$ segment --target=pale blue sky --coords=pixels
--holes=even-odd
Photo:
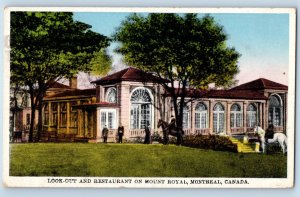
[[[219,13],[217,14],[209,14],[214,17],[217,23],[223,26],[225,31],[229,38],[228,41],[228,45],[235,47],[238,52],[242,55],[239,62],[240,73],[236,75],[236,79],[239,80],[239,84],[253,80],[262,77],[288,85],[289,44],[289,14],[240,14],[236,13],[230,14],[223,14]],[[116,30],[129,13],[80,13],[78,12],[73,14],[75,19],[92,25],[92,30],[107,36],[111,36]],[[114,54],[114,65],[122,65],[120,58]],[[111,53],[115,45],[109,48]],[[199,14],[200,18],[205,14]]]

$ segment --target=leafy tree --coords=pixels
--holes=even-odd
[[[113,38],[121,43],[117,51],[123,55],[126,63],[143,70],[155,73],[158,77],[169,80],[169,83],[161,79],[161,84],[171,96],[176,118],[177,126],[182,127],[183,112],[183,108],[186,103],[187,88],[197,88],[206,89],[209,83],[214,83],[218,86],[230,86],[234,81],[233,79],[238,70],[237,62],[240,55],[234,48],[231,48],[226,45],[227,36],[224,31],[222,26],[218,25],[211,16],[207,15],[200,19],[196,14],[188,14],[182,15],[165,13],[161,14],[154,13],[146,16],[135,14],[130,15],[121,25],[115,34]]]
[[[99,78],[105,75],[111,70],[112,66],[111,67],[112,63],[111,58],[108,53],[107,50],[101,49],[103,50],[98,51],[94,53],[94,57],[89,63],[91,70],[87,72],[87,77],[90,83],[91,82],[96,79],[94,78]]]
[[[29,135],[29,141],[33,141],[33,129],[36,109],[38,109],[38,139],[42,130],[42,107],[43,97],[47,89],[51,86],[50,82],[62,77],[71,77],[79,71],[91,71],[90,62],[98,53],[109,45],[110,40],[106,37],[90,30],[91,26],[87,24],[73,20],[73,13],[67,12],[11,12],[11,80],[17,83],[20,82],[28,87],[31,99],[31,125]]]

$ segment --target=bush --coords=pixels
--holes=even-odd
[[[216,135],[189,135],[184,137],[183,143],[182,145],[189,147],[206,149],[210,149],[214,150],[223,151],[237,152],[237,145],[232,143],[227,137]]]
[[[144,143],[144,137],[138,136],[140,137],[135,137],[132,141],[132,143]]]
[[[279,143],[270,143],[266,144],[266,151],[268,154],[279,153],[279,152],[282,153],[282,151],[281,147]]]
[[[160,143],[164,142],[163,141],[163,139],[160,135],[158,131],[155,131],[151,136],[151,142],[156,141]]]

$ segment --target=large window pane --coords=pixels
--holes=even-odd
[[[223,105],[219,103],[218,103],[214,106],[213,119],[213,129],[214,133],[220,133],[224,132],[224,117],[225,119],[224,109]]]
[[[270,97],[269,102],[269,124],[273,124],[275,126],[282,126],[282,105],[279,96],[274,95]]]
[[[134,90],[131,96],[131,104],[130,121],[131,129],[145,129],[147,125],[151,125],[151,98],[150,91],[145,88],[139,88],[135,90]]]
[[[233,128],[237,128],[242,126],[242,115],[241,108],[238,104],[234,104],[231,106],[230,123],[230,127]]]
[[[195,111],[195,128],[207,128],[206,121],[207,123],[207,110],[206,106],[202,103],[198,103],[196,106]]]

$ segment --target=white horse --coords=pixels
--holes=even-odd
[[[287,138],[285,134],[281,133],[274,133],[274,135],[273,139],[268,139],[267,142],[269,144],[278,142],[279,143],[284,155],[287,151]],[[263,152],[264,154],[266,150],[265,136],[265,132],[261,127],[257,126],[256,128],[255,126],[254,132],[259,134],[260,139]]]

